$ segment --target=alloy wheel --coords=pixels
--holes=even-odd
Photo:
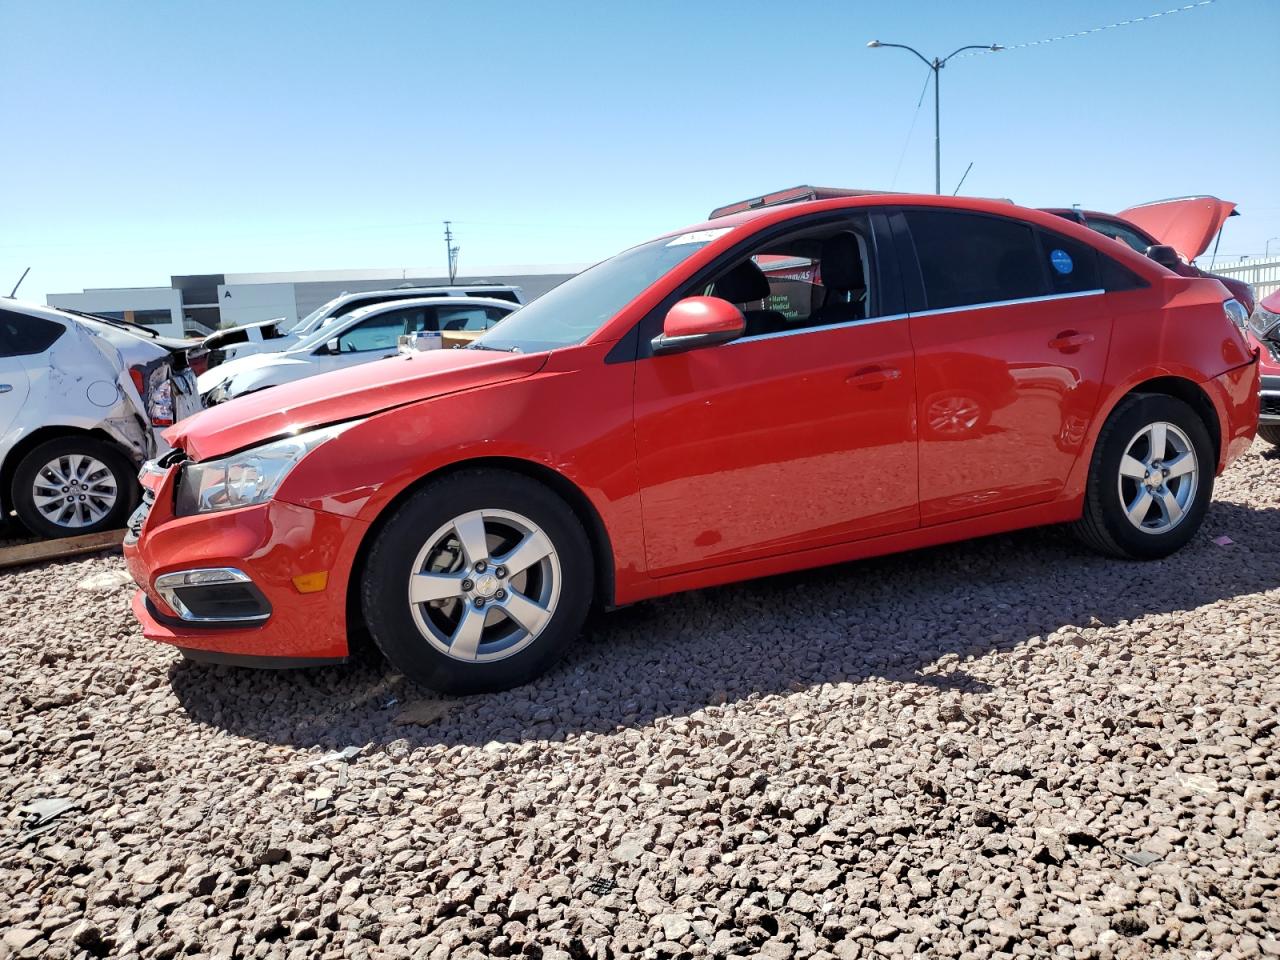
[[[962,395],[956,395],[939,399],[930,405],[927,415],[930,427],[935,434],[961,434],[972,430],[978,423],[981,417],[981,408],[975,400]]]
[[[1140,429],[1128,443],[1120,462],[1117,486],[1122,508],[1131,524],[1145,533],[1160,534],[1169,532],[1181,522],[1195,497],[1199,475],[1199,467],[1194,448],[1186,433],[1173,423],[1155,422]]]
[[[109,514],[116,504],[119,492],[114,474],[103,462],[89,455],[70,454],[60,456],[41,467],[32,483],[32,497],[35,507],[46,520],[60,527],[71,529],[83,528],[99,522]]]
[[[467,662],[484,662],[505,659],[524,649],[538,637],[554,614],[561,591],[561,566],[552,542],[536,523],[513,511],[487,510],[468,511],[440,527],[428,538],[411,565],[407,595],[414,621],[424,638],[448,657]]]

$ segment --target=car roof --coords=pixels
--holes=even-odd
[[[349,318],[363,318],[377,313],[417,306],[491,306],[503,308],[510,312],[522,305],[510,301],[493,298],[475,297],[461,298],[439,295],[428,297],[407,297],[361,307],[342,316]]]
[[[1061,222],[1061,218],[1039,209],[1024,207],[1004,199],[909,193],[869,193],[861,195],[779,204],[710,219],[652,238],[656,240],[702,231],[714,231],[718,234],[727,234],[747,225],[762,227],[767,224],[780,223],[812,213],[830,210],[872,209],[883,206],[934,207],[1024,219],[1047,227]]]
[[[521,288],[516,285],[489,283],[477,283],[475,284],[444,284],[432,285],[428,284],[394,288],[345,292],[334,299],[343,301],[372,296],[411,296],[420,291],[431,291],[430,295],[423,292],[422,296],[447,296],[446,291],[456,290],[460,291],[479,290],[508,291],[516,291]]]
[[[44,319],[67,323],[81,323],[84,318],[57,308],[49,306],[0,297],[0,308]]]

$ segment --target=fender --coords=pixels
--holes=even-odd
[[[275,499],[372,524],[425,478],[478,461],[508,460],[551,472],[580,493],[598,515],[612,549],[618,596],[625,594],[624,585],[645,579],[646,572],[632,421],[633,365],[604,363],[612,342],[562,349],[536,374],[402,406],[369,417],[313,451],[289,474]]]

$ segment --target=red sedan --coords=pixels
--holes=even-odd
[[[1159,558],[1186,544],[1202,522],[1217,474],[1250,444],[1258,424],[1258,357],[1242,332],[1248,314],[1216,280],[1182,276],[1081,226],[1042,212],[980,200],[880,194],[748,211],[657,238],[597,265],[517,312],[469,347],[393,358],[244,397],[186,420],[167,435],[177,451],[144,470],[145,502],[131,522],[125,556],[141,589],[133,605],[148,637],[174,644],[190,657],[268,666],[342,661],[352,629],[363,624],[395,667],[430,687],[461,693],[512,686],[544,672],[575,639],[592,605],[606,608],[680,591],[1043,524],[1072,523],[1089,545],[1118,558]],[[814,264],[769,278],[759,264]]]

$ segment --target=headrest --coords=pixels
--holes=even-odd
[[[853,233],[843,232],[827,238],[822,243],[820,255],[821,281],[825,289],[850,290],[865,288],[865,281],[858,241]]]
[[[763,272],[755,262],[749,259],[739,264],[715,281],[714,292],[716,296],[733,303],[746,303],[766,299],[770,294],[768,280]]]

